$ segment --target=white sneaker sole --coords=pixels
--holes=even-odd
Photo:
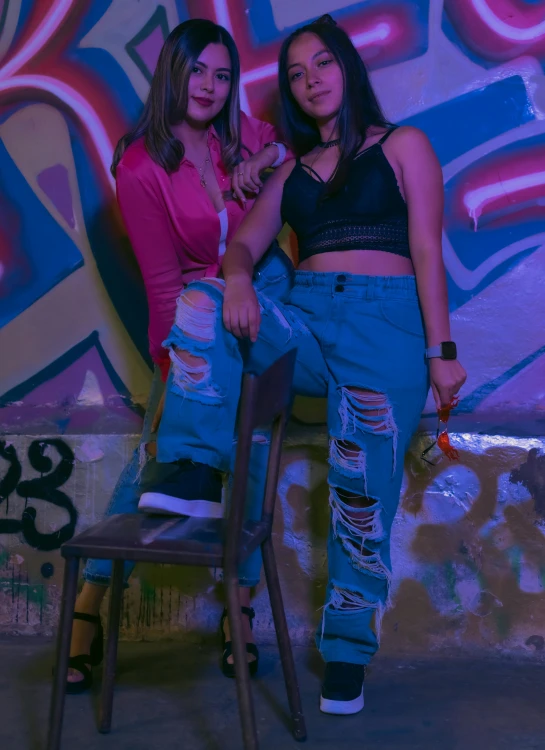
[[[359,713],[364,707],[364,692],[362,687],[361,695],[352,701],[342,701],[327,699],[320,695],[320,710],[324,713],[335,715],[349,715]]]
[[[139,511],[145,511],[163,515],[186,516],[200,518],[222,518],[224,515],[224,508],[222,503],[205,500],[189,500],[173,497],[162,493],[150,492],[142,493],[138,506]]]

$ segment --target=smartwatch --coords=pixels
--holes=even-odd
[[[448,341],[427,349],[425,355],[427,359],[436,358],[440,358],[444,360],[457,360],[457,351],[456,342]]]

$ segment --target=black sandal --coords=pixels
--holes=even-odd
[[[78,694],[86,691],[92,686],[93,680],[91,668],[99,665],[103,661],[104,645],[104,638],[101,620],[99,616],[94,616],[83,613],[74,612],[73,619],[85,621],[97,625],[97,630],[90,646],[90,653],[70,657],[68,664],[69,668],[79,671],[83,676],[82,680],[75,682],[66,681],[66,694]]]
[[[226,677],[235,678],[235,665],[228,662],[228,658],[232,655],[232,641],[225,641],[224,622],[228,615],[226,607],[223,611],[220,622],[220,630],[222,641],[222,646],[223,650],[221,668],[223,673]],[[246,643],[246,652],[256,658],[248,663],[250,676],[254,676],[258,671],[259,653],[257,646],[253,643]],[[250,626],[253,631],[253,621],[255,617],[255,612],[253,608],[241,607],[241,612],[249,617]]]

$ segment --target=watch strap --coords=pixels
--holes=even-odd
[[[457,358],[456,344],[450,341],[448,342],[443,342],[435,346],[427,348],[425,352],[426,359],[439,358],[446,360],[453,360]]]
[[[427,359],[436,358],[440,358],[442,353],[442,348],[440,344],[435,346],[427,348],[425,354],[425,355]]]

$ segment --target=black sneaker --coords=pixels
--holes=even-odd
[[[343,662],[327,662],[324,681],[322,687],[320,702],[320,710],[326,714],[347,715],[360,712],[364,706],[364,685],[365,667],[361,665]]]
[[[155,514],[188,516],[200,518],[219,518],[223,517],[222,492],[222,474],[217,470],[205,464],[183,461],[178,466],[166,480],[153,486],[142,494],[137,508],[141,511]]]

